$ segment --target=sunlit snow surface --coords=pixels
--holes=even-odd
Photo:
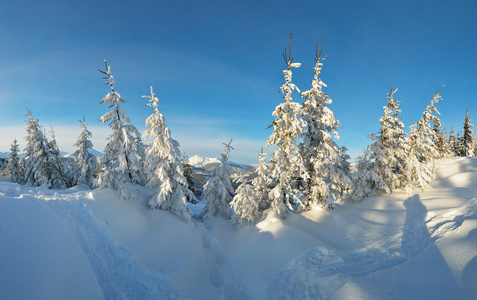
[[[57,191],[19,186],[3,179],[0,183],[0,299],[255,299],[477,299],[477,158],[456,158],[437,162],[435,166],[435,179],[425,191],[408,196],[400,190],[390,195],[367,198],[357,204],[340,202],[333,211],[316,210],[300,214],[289,214],[285,220],[269,218],[252,227],[245,227],[237,231],[231,222],[219,217],[187,224],[168,212],[148,209],[145,203],[121,201],[110,189],[90,191],[78,188]],[[192,207],[194,212],[200,211],[200,205]],[[150,192],[145,189],[141,192],[145,197]]]

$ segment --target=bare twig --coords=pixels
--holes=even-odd
[[[293,61],[293,57],[291,57],[291,49],[292,33],[290,33],[290,38],[288,54],[287,55],[287,50],[285,47],[284,52],[285,53],[282,53],[284,59],[287,66],[288,70],[290,70],[292,61]]]

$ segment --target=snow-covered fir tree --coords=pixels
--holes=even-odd
[[[439,153],[436,146],[434,142],[436,139],[435,132],[433,129],[436,125],[439,129],[441,126],[441,120],[436,116],[440,115],[440,114],[435,106],[439,100],[443,100],[439,89],[434,95],[430,103],[426,108],[421,118],[417,124],[417,132],[419,136],[420,141],[417,141],[415,145],[415,152],[421,162],[429,162],[439,158]],[[433,125],[431,127],[431,121]]]
[[[254,196],[254,193],[251,186],[246,179],[242,172],[235,177],[234,181],[240,185],[237,188],[235,196],[230,204],[234,212],[232,219],[235,224],[237,228],[248,224],[251,225],[255,224],[259,215],[258,205]]]
[[[455,155],[460,156],[467,156],[465,155],[464,144],[464,136],[461,130],[459,130],[456,135],[456,141],[457,139],[456,146],[456,150],[455,150],[457,154]]]
[[[227,144],[223,143],[225,145],[223,153],[221,153],[221,160],[210,173],[209,178],[203,188],[203,196],[206,202],[206,204],[201,214],[202,217],[215,216],[220,214],[229,219],[231,218],[233,213],[231,208],[230,203],[234,194],[234,189],[232,185],[231,178],[233,171],[227,163],[229,156],[229,152],[234,149],[231,145],[232,140]]]
[[[259,157],[259,165],[255,171],[256,175],[257,175],[252,181],[253,192],[257,202],[258,208],[261,212],[269,208],[270,204],[269,194],[270,188],[272,181],[270,177],[270,169],[266,162],[266,157],[267,153],[264,153],[262,148],[260,153],[256,155]]]
[[[63,164],[60,151],[58,147],[53,129],[51,131],[50,138],[47,143],[48,149],[48,171],[49,175],[48,182],[48,188],[60,188],[64,187],[68,188],[72,187],[72,178],[71,169],[67,166]]]
[[[30,186],[39,186],[48,183],[50,177],[48,163],[48,149],[47,142],[44,136],[44,134],[40,125],[38,119],[34,118],[30,110],[27,108],[27,123],[26,127],[27,135],[25,138],[27,144],[21,161],[24,169],[22,182]]]
[[[155,195],[150,199],[149,204],[151,209],[156,208],[169,211],[177,215],[185,221],[191,221],[192,214],[186,200],[196,198],[189,188],[187,180],[184,176],[183,166],[180,159],[179,143],[171,138],[170,130],[165,123],[165,119],[158,107],[159,100],[155,95],[151,86],[151,96],[142,96],[149,99],[148,106],[153,107],[154,113],[147,118],[146,123],[147,128],[144,134],[144,139],[149,137],[153,139],[146,150],[146,166],[147,186],[156,188]]]
[[[181,162],[183,167],[184,172],[184,176],[186,179],[188,183],[188,187],[196,196],[197,192],[197,182],[194,176],[193,170],[188,157],[185,153],[184,155],[183,153]],[[188,202],[195,204],[197,203],[197,199],[195,197],[191,198],[187,198]]]
[[[435,134],[435,138],[433,142],[438,152],[440,158],[454,157],[454,152],[451,146],[451,144],[449,138],[447,138],[446,133],[446,129],[444,128],[440,128],[436,125],[435,124],[433,129]]]
[[[131,124],[129,119],[119,104],[127,103],[115,89],[115,83],[114,78],[111,73],[111,68],[107,65],[105,60],[106,71],[98,70],[107,76],[103,78],[109,80],[104,84],[110,86],[111,92],[102,98],[100,103],[109,105],[110,111],[103,115],[100,119],[101,123],[108,123],[111,129],[101,162],[104,167],[103,172],[99,175],[98,182],[99,186],[104,187],[112,187],[116,189],[120,189],[119,185],[126,183],[144,184],[143,163],[145,158],[143,145],[141,141],[141,135],[135,126]]]
[[[389,193],[391,192],[388,186],[377,172],[377,170],[374,166],[371,157],[371,153],[369,146],[363,150],[363,155],[357,157],[356,164],[356,172],[351,174],[353,185],[354,185],[353,190],[350,196],[350,200],[357,202],[361,201],[363,198],[374,195],[378,191],[383,191]]]
[[[389,191],[400,186],[400,182],[399,175],[405,159],[406,154],[405,150],[406,146],[406,135],[403,129],[405,127],[399,117],[401,110],[399,110],[399,100],[396,100],[394,95],[397,90],[391,88],[387,98],[389,103],[383,107],[384,113],[380,118],[380,131],[377,135],[371,134],[370,138],[375,141],[370,146],[371,155],[370,157],[374,162],[375,171],[378,175],[387,185]]]
[[[352,185],[352,181],[350,177],[351,169],[351,165],[349,161],[351,159],[348,153],[349,148],[345,144],[339,147],[338,158],[339,158],[332,169],[330,182],[332,183],[330,189],[334,195],[338,195],[334,198],[343,198],[347,196]]]
[[[20,162],[19,151],[19,146],[16,139],[15,139],[11,145],[9,156],[8,156],[5,168],[5,176],[7,176],[14,182],[21,183],[22,175],[22,167]]]
[[[87,128],[87,124],[83,115],[83,120],[79,120],[82,130],[77,137],[77,142],[73,145],[79,149],[74,152],[74,163],[76,172],[76,184],[81,185],[85,185],[91,188],[94,182],[94,177],[96,166],[96,157],[90,152],[93,148],[93,145],[91,141],[92,134]]]
[[[452,126],[450,131],[448,139],[449,147],[451,151],[450,155],[451,157],[460,155],[459,149],[459,145],[455,131]]]
[[[406,143],[406,156],[400,174],[401,187],[405,189],[408,194],[411,194],[414,186],[422,190],[423,188],[427,186],[432,177],[432,173],[430,168],[427,163],[422,162],[422,149],[426,149],[423,145],[422,134],[415,123],[411,123],[410,130]]]
[[[302,168],[300,173],[304,187],[304,194],[302,200],[303,205],[306,210],[316,205],[332,207],[335,200],[341,197],[341,191],[350,181],[346,174],[346,171],[341,169],[347,167],[339,161],[344,157],[340,155],[342,150],[332,138],[340,139],[336,128],[340,126],[339,121],[335,119],[333,112],[326,106],[333,102],[326,93],[321,89],[326,86],[319,77],[325,57],[323,57],[320,45],[315,52],[314,78],[311,83],[313,88],[302,93],[302,97],[306,99],[303,104],[301,115],[306,124],[303,140],[299,145],[299,161]]]
[[[297,156],[298,153],[297,142],[302,135],[305,124],[303,120],[300,116],[301,112],[301,104],[292,101],[292,93],[294,89],[300,92],[296,85],[292,83],[292,73],[291,68],[296,68],[300,67],[301,63],[293,63],[293,59],[291,56],[291,35],[290,38],[290,48],[288,53],[283,54],[287,67],[283,72],[285,80],[285,83],[280,87],[280,91],[284,94],[284,102],[278,105],[275,109],[273,113],[274,120],[272,122],[273,132],[267,141],[266,146],[276,146],[277,148],[273,153],[271,160],[273,167],[271,173],[272,177],[278,184],[270,191],[269,196],[271,202],[270,207],[270,211],[283,218],[286,214],[287,210],[292,210],[296,206],[300,206],[300,200],[296,195],[296,191],[294,184],[299,174],[299,170]]]
[[[471,119],[468,113],[468,110],[466,110],[466,114],[464,122],[464,126],[463,143],[462,148],[463,156],[475,156],[476,139],[475,134],[472,128],[474,126],[470,123]]]

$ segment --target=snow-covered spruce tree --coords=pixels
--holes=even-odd
[[[15,139],[11,145],[9,156],[8,156],[5,169],[5,176],[9,176],[12,181],[14,182],[21,183],[22,175],[22,167],[20,163],[19,151],[19,146],[16,139]]]
[[[26,127],[27,135],[25,138],[27,144],[21,161],[24,169],[22,182],[29,186],[39,186],[48,183],[50,177],[48,163],[48,146],[41,128],[37,119],[32,116],[31,112],[27,107],[27,123]]]
[[[232,185],[231,178],[233,171],[227,163],[229,156],[229,152],[234,149],[231,145],[232,140],[227,144],[225,144],[224,151],[221,155],[221,160],[210,173],[209,178],[203,188],[203,196],[206,202],[206,204],[201,214],[201,217],[215,216],[220,214],[229,219],[231,218],[233,213],[229,203],[233,200],[234,189]]]
[[[48,179],[48,188],[60,188],[64,187],[69,188],[72,186],[72,177],[70,173],[70,169],[63,164],[61,157],[60,151],[58,147],[53,129],[51,130],[50,138],[47,143],[48,149],[48,172],[50,175]]]
[[[184,172],[184,176],[186,179],[188,183],[188,187],[194,194],[195,195],[197,194],[197,190],[196,186],[197,184],[196,180],[194,176],[193,170],[188,157],[185,153],[184,155],[183,153],[181,162],[183,167]],[[195,204],[197,203],[197,199],[194,197],[192,198],[188,197],[187,200],[189,202]]]
[[[239,184],[234,197],[230,204],[234,212],[232,219],[236,226],[238,228],[248,224],[250,225],[254,225],[259,215],[258,205],[256,201],[252,187],[247,181],[243,173],[238,174],[233,181]]]
[[[100,103],[108,104],[111,110],[102,116],[99,121],[103,123],[109,122],[111,132],[107,139],[108,142],[104,150],[104,155],[101,159],[104,168],[98,179],[98,185],[101,187],[111,187],[118,190],[125,190],[120,185],[127,183],[144,184],[143,166],[144,158],[144,153],[143,145],[141,141],[141,135],[135,126],[131,125],[129,119],[119,104],[126,103],[119,93],[115,91],[115,83],[114,78],[111,73],[111,69],[105,61],[106,71],[98,70],[107,76],[102,78],[109,80],[104,84],[110,86],[111,92],[102,98]]]
[[[346,197],[349,193],[350,189],[353,185],[352,181],[350,177],[351,169],[351,165],[349,161],[351,159],[348,153],[349,148],[345,144],[339,147],[338,156],[339,158],[335,165],[335,168],[332,169],[331,178],[330,182],[332,183],[330,188],[333,194],[335,194],[342,198]]]
[[[303,104],[301,115],[306,124],[303,140],[299,145],[299,153],[298,158],[302,167],[300,173],[304,187],[304,192],[302,202],[305,209],[309,209],[314,205],[325,206],[332,208],[335,200],[341,197],[341,189],[351,182],[345,171],[340,168],[347,168],[339,161],[344,157],[340,155],[342,150],[332,138],[340,139],[336,128],[340,126],[339,121],[335,119],[334,113],[325,105],[333,103],[328,95],[323,92],[322,87],[327,87],[319,77],[323,63],[322,62],[326,57],[322,56],[321,44],[316,51],[314,73],[314,78],[311,83],[313,88],[302,93],[301,96],[306,99]]]
[[[455,149],[457,157],[458,156],[465,156],[464,145],[464,138],[463,134],[461,130],[460,130],[457,132],[456,139],[457,140]]]
[[[448,142],[450,150],[451,150],[450,157],[459,156],[459,146],[456,134],[452,126],[451,129],[449,133]]]
[[[79,120],[82,130],[77,137],[77,142],[73,145],[79,149],[74,152],[74,161],[76,177],[75,180],[77,185],[85,185],[91,188],[93,186],[95,169],[96,167],[96,157],[90,152],[93,148],[93,145],[91,141],[92,134],[87,128],[87,124],[83,115],[83,120]]]
[[[257,202],[258,208],[260,211],[264,211],[270,207],[270,202],[269,195],[271,182],[270,173],[270,169],[266,162],[266,157],[267,153],[264,153],[262,148],[260,153],[257,155],[259,158],[259,165],[255,171],[256,175],[257,175],[252,181],[253,192]]]
[[[435,131],[432,129],[436,126],[441,129],[441,120],[436,116],[440,114],[435,106],[435,105],[439,100],[443,100],[439,89],[434,95],[430,103],[426,108],[421,118],[417,124],[417,132],[419,136],[420,141],[416,142],[414,150],[418,157],[421,162],[429,162],[439,158],[439,153],[434,142],[436,140]],[[431,128],[431,121],[433,125]]]
[[[152,137],[153,139],[146,151],[146,166],[147,186],[156,188],[155,195],[150,199],[149,204],[151,209],[157,208],[169,211],[177,215],[185,221],[190,221],[192,215],[187,203],[187,199],[196,198],[189,188],[187,180],[184,176],[184,170],[180,158],[179,143],[171,138],[170,131],[165,123],[165,119],[158,107],[159,100],[155,95],[151,86],[151,96],[142,96],[149,99],[148,106],[154,107],[154,113],[146,119],[146,124],[147,128],[144,134],[144,138]]]
[[[466,114],[464,122],[463,146],[463,156],[475,156],[475,152],[476,140],[475,134],[472,128],[473,126],[471,123],[470,125],[471,119],[468,113],[468,110],[466,110]]]
[[[405,127],[399,117],[401,110],[399,110],[399,100],[396,100],[394,95],[398,89],[391,89],[387,96],[388,101],[387,105],[383,107],[384,113],[380,118],[380,130],[378,134],[372,134],[368,137],[375,141],[370,146],[371,155],[370,157],[374,162],[375,171],[378,175],[386,184],[389,188],[381,191],[391,191],[392,189],[400,187],[399,175],[405,159],[406,154],[405,150],[406,146],[406,135],[403,129]]]
[[[439,158],[445,158],[452,157],[454,156],[454,152],[451,146],[449,138],[447,138],[446,133],[446,129],[444,128],[440,128],[437,126],[435,124],[433,129],[435,134],[434,144],[438,152],[439,156]]]
[[[422,190],[423,188],[427,186],[429,182],[432,178],[432,174],[431,170],[427,164],[421,161],[422,153],[418,149],[426,149],[422,144],[423,142],[421,138],[422,135],[414,122],[410,127],[410,131],[406,143],[406,155],[403,166],[400,173],[400,178],[401,186],[406,190],[407,194],[411,194],[414,186]]]
[[[369,146],[363,150],[363,155],[357,157],[356,164],[356,172],[351,174],[352,180],[354,186],[353,191],[350,196],[350,200],[357,202],[361,201],[363,198],[374,195],[378,191],[383,191],[389,193],[391,192],[388,186],[382,179],[376,171],[377,170],[373,165],[371,158],[371,153]]]
[[[283,71],[285,82],[279,89],[284,95],[285,102],[278,105],[273,113],[274,120],[272,122],[273,132],[267,141],[266,145],[269,146],[275,145],[277,148],[274,152],[271,159],[273,166],[271,173],[272,177],[278,184],[269,192],[270,204],[270,212],[274,213],[283,219],[286,214],[287,210],[293,210],[295,206],[300,206],[300,200],[296,195],[293,184],[294,179],[298,177],[299,170],[297,156],[298,150],[297,145],[297,141],[302,135],[305,124],[302,118],[300,118],[301,110],[301,104],[292,101],[292,91],[296,90],[300,92],[296,85],[292,83],[292,73],[291,68],[298,68],[301,64],[292,62],[291,51],[291,34],[290,37],[290,47],[287,55],[286,48],[283,55],[287,68]]]

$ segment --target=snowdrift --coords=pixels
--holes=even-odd
[[[4,180],[0,183],[0,299],[310,299],[474,299],[477,295],[477,158],[455,158],[437,162],[434,166],[435,179],[425,191],[408,196],[401,190],[390,195],[370,197],[357,204],[345,202],[338,203],[333,211],[317,210],[299,214],[289,214],[285,220],[269,218],[252,227],[235,230],[231,222],[218,217],[188,224],[168,212],[148,209],[145,203],[120,201],[113,190],[84,190],[79,188],[57,191],[20,186]]]

